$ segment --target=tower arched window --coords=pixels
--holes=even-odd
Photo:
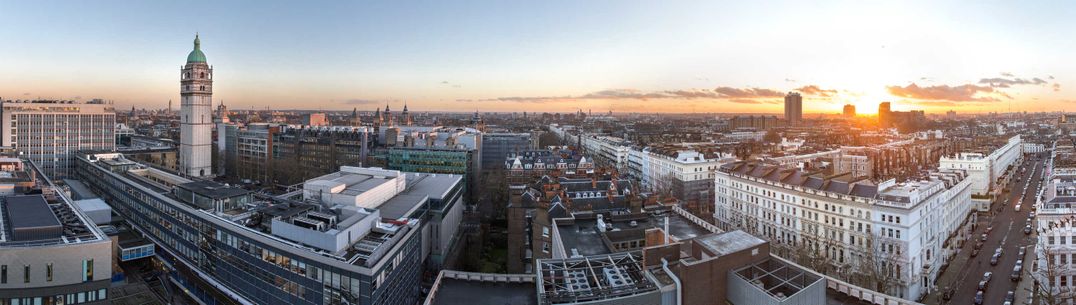
[[[205,72],[201,72],[201,74],[200,78],[206,78],[206,74]]]

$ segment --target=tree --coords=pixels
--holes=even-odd
[[[1055,287],[1055,280],[1062,275],[1067,275],[1070,268],[1068,264],[1063,264],[1059,261],[1068,255],[1058,250],[1058,246],[1049,244],[1041,238],[1037,244],[1036,259],[1031,265],[1031,268],[1024,268],[1029,273],[1034,281],[1031,292],[1038,304],[1053,305],[1067,304],[1071,301],[1076,299],[1073,292],[1067,287]],[[1052,227],[1048,229],[1043,229],[1040,234],[1051,234],[1056,228]],[[1057,238],[1067,238],[1068,236],[1062,235]],[[1025,262],[1025,267],[1029,264]]]
[[[870,233],[865,236],[858,260],[853,263],[853,267],[855,274],[854,278],[859,277],[858,281],[852,282],[865,287],[869,287],[873,290],[885,293],[889,293],[891,287],[899,282],[900,276],[903,271],[898,264],[894,264],[899,258],[900,244],[893,244],[885,243],[883,238],[874,233]]]
[[[781,135],[777,132],[774,130],[770,130],[764,135],[763,139],[765,142],[772,143],[776,143],[781,142]]]
[[[538,141],[539,148],[542,148],[550,146],[555,146],[560,145],[561,141],[554,133],[550,132],[543,132],[539,137],[539,143]]]

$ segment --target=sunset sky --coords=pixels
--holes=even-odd
[[[0,1],[0,98],[112,99],[119,107],[164,108],[170,98],[179,106],[179,73],[197,31],[209,63],[215,67],[214,99],[237,109],[262,108],[371,110],[388,102],[400,108],[405,100],[413,111],[516,111],[713,112],[781,112],[783,94],[794,89],[805,94],[805,113],[836,113],[847,103],[855,104],[861,114],[874,114],[880,101],[893,101],[895,110],[924,109],[930,112],[1048,111],[1076,109],[1076,6],[1073,2],[967,1],[960,4],[935,1],[786,1],[390,1],[347,3],[327,2],[119,1]]]

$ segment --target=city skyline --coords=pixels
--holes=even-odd
[[[196,33],[200,33],[207,59],[223,73],[216,80],[214,104],[222,100],[233,109],[269,108],[371,111],[390,102],[395,109],[407,102],[414,111],[569,112],[578,109],[600,112],[781,112],[785,92],[796,91],[804,94],[804,113],[840,113],[845,104],[855,105],[861,115],[872,115],[880,102],[892,101],[894,110],[924,109],[929,113],[964,113],[1065,110],[1076,102],[1076,96],[1066,91],[1076,77],[1064,71],[1076,70],[1064,53],[1075,43],[1053,29],[1074,26],[1062,16],[1076,8],[1063,2],[1035,7],[989,3],[972,6],[923,3],[887,6],[833,2],[800,7],[798,3],[779,4],[781,11],[759,4],[691,2],[662,5],[615,5],[599,2],[529,6],[488,2],[465,5],[433,3],[418,7],[393,4],[336,4],[314,7],[279,2],[253,8],[231,3],[166,4],[113,1],[102,3],[2,3],[13,24],[34,25],[34,32],[22,26],[0,28],[0,35],[14,42],[0,62],[9,72],[0,77],[0,98],[102,99],[115,101],[117,107],[165,108],[170,100],[179,105],[174,79]],[[190,5],[206,10],[205,18],[180,18]]]

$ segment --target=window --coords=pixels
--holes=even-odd
[[[48,263],[46,267],[46,281],[51,282],[53,279],[53,265],[52,263]]]
[[[24,283],[29,283],[30,281],[30,265],[24,265]]]
[[[543,225],[542,230],[542,236],[545,237],[549,237],[550,235],[550,231],[549,227],[544,227]]]
[[[83,282],[88,282],[93,280],[93,266],[94,260],[92,259],[87,259],[89,260],[84,260],[83,265]]]
[[[7,282],[7,265],[4,265],[0,266],[0,284],[6,284]]]

